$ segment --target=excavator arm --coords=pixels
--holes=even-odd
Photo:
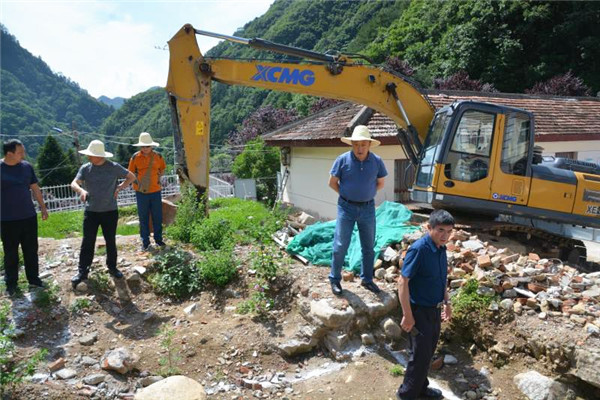
[[[207,192],[209,175],[210,112],[212,81],[233,85],[239,85],[318,96],[354,102],[367,106],[391,118],[399,126],[399,138],[408,156],[415,164],[434,112],[434,108],[424,95],[408,79],[376,67],[360,64],[345,56],[334,56],[276,44],[259,39],[246,39],[215,34],[197,30],[187,24],[169,41],[170,58],[169,75],[166,89],[170,97],[175,135],[176,159],[178,173],[182,178],[191,182],[201,194]],[[197,44],[195,34],[203,34],[242,43],[253,47],[305,58],[316,61],[301,63],[249,61],[225,59],[210,59],[202,56]]]

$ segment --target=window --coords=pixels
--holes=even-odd
[[[445,176],[450,179],[468,182],[473,182],[481,180],[488,176],[490,155],[495,121],[495,114],[472,110],[468,110],[462,115],[453,139],[445,168]]]
[[[525,114],[512,113],[507,116],[503,139],[503,143],[501,159],[501,167],[502,171],[508,174],[524,176],[527,174],[527,169],[530,140],[530,121],[529,116]]]

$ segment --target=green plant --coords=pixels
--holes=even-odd
[[[190,237],[190,242],[198,249],[202,251],[213,250],[217,250],[226,246],[231,240],[232,231],[231,224],[228,220],[219,218],[206,218],[195,224]]]
[[[175,348],[173,342],[173,338],[175,334],[175,330],[170,328],[168,324],[163,324],[158,332],[162,337],[160,344],[161,348],[167,352],[166,357],[161,357],[158,363],[162,366],[161,371],[161,375],[166,377],[180,373],[179,370],[174,364],[182,358],[179,355],[179,349]]]
[[[89,285],[93,290],[105,293],[110,291],[111,289],[110,279],[108,273],[104,270],[99,270],[91,273],[88,281]]]
[[[395,377],[398,377],[404,375],[405,371],[404,367],[400,366],[402,365],[394,364],[390,369],[390,374]]]
[[[182,298],[201,290],[203,286],[201,276],[198,270],[195,266],[194,261],[189,253],[182,250],[177,249],[161,254],[156,257],[152,272],[149,279],[155,290],[158,293],[178,298]]]
[[[478,337],[481,333],[480,325],[485,318],[486,310],[494,299],[494,297],[485,296],[477,293],[478,283],[475,279],[470,279],[465,284],[452,299],[452,317],[451,321],[452,331],[464,339],[469,340],[479,340]]]
[[[252,313],[261,318],[265,318],[269,311],[273,309],[274,301],[267,293],[269,289],[269,285],[263,281],[257,280],[253,286],[253,291],[250,298],[238,305],[237,310],[239,313],[244,314]]]
[[[198,271],[201,277],[204,281],[209,282],[219,287],[223,287],[236,277],[237,273],[237,269],[230,249],[223,249],[210,252],[205,252],[197,264]]]
[[[261,245],[257,250],[252,253],[251,262],[252,269],[255,269],[257,277],[269,281],[276,278],[278,274],[285,270],[281,267],[284,262],[284,258],[276,247],[272,246]]]
[[[45,288],[36,291],[33,302],[40,308],[47,310],[59,302],[59,289],[58,285],[51,283]]]
[[[81,311],[88,310],[90,309],[92,305],[91,301],[87,298],[76,298],[72,303],[70,309],[71,313],[77,313]]]
[[[196,223],[200,222],[204,217],[204,203],[202,199],[198,199],[196,190],[191,184],[184,184],[181,188],[181,200],[179,201],[176,215],[174,223],[167,228],[167,234],[172,238],[186,243],[190,242],[192,231]]]
[[[24,379],[32,375],[35,371],[36,366],[47,356],[47,349],[42,349],[38,351],[24,361],[18,361],[15,357],[14,351],[15,347],[13,339],[15,328],[14,324],[9,320],[10,308],[10,303],[5,301],[0,304],[0,395],[3,399],[6,393],[14,390],[16,386],[23,382]]]

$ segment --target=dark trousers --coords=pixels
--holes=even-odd
[[[83,227],[83,238],[80,252],[79,267],[79,272],[87,276],[89,269],[94,257],[95,244],[99,226],[101,227],[106,244],[106,263],[109,269],[115,269],[117,264],[116,232],[118,220],[118,210],[102,212],[94,212],[85,210],[84,214]]]
[[[150,243],[149,217],[151,214],[155,242],[159,243],[163,241],[162,236],[162,204],[161,191],[153,193],[146,193],[136,192],[136,199],[140,228],[140,236],[144,246],[148,246]]]
[[[18,280],[19,260],[18,247],[21,245],[24,260],[26,276],[30,284],[40,285],[38,257],[38,239],[37,235],[38,229],[37,216],[25,219],[12,221],[2,221],[0,228],[1,238],[4,251],[4,260],[5,280],[7,289],[16,289]]]
[[[441,324],[441,309],[434,307],[422,307],[411,303],[412,310],[415,321],[415,326],[419,332],[416,336],[409,335],[409,345],[412,353],[406,369],[403,382],[398,391],[401,396],[408,399],[418,398],[426,389],[429,384],[427,377],[431,361],[435,351],[440,334]]]

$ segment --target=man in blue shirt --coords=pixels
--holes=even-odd
[[[43,221],[49,217],[36,176],[32,166],[25,159],[25,147],[18,139],[10,139],[3,144],[4,157],[0,162],[0,174],[1,182],[0,205],[1,236],[4,252],[4,260],[5,280],[7,293],[12,296],[17,292],[19,262],[18,249],[20,244],[23,254],[26,274],[30,287],[44,287],[39,277],[38,242],[38,228],[36,211],[31,196],[32,191],[40,207]]]
[[[439,399],[443,397],[440,390],[428,387],[427,373],[439,338],[442,320],[447,321],[451,319],[451,308],[448,300],[447,285],[447,265],[446,244],[453,230],[455,222],[451,214],[444,210],[439,209],[432,212],[427,227],[429,233],[413,243],[407,252],[398,284],[398,292],[403,314],[401,325],[402,329],[410,333],[409,342],[412,352],[405,373],[403,382],[396,393],[396,398],[400,400],[423,398]]]
[[[342,295],[341,278],[341,273],[355,224],[357,223],[362,255],[361,275],[361,285],[376,294],[381,291],[373,281],[375,233],[375,211],[374,198],[378,190],[384,188],[384,181],[387,171],[381,158],[370,152],[370,148],[378,146],[380,142],[371,138],[368,128],[363,125],[357,125],[351,137],[340,138],[343,142],[352,146],[352,150],[342,154],[335,161],[330,172],[329,186],[339,194],[337,206],[337,217],[333,245],[333,252],[331,268],[329,278],[333,294]]]

